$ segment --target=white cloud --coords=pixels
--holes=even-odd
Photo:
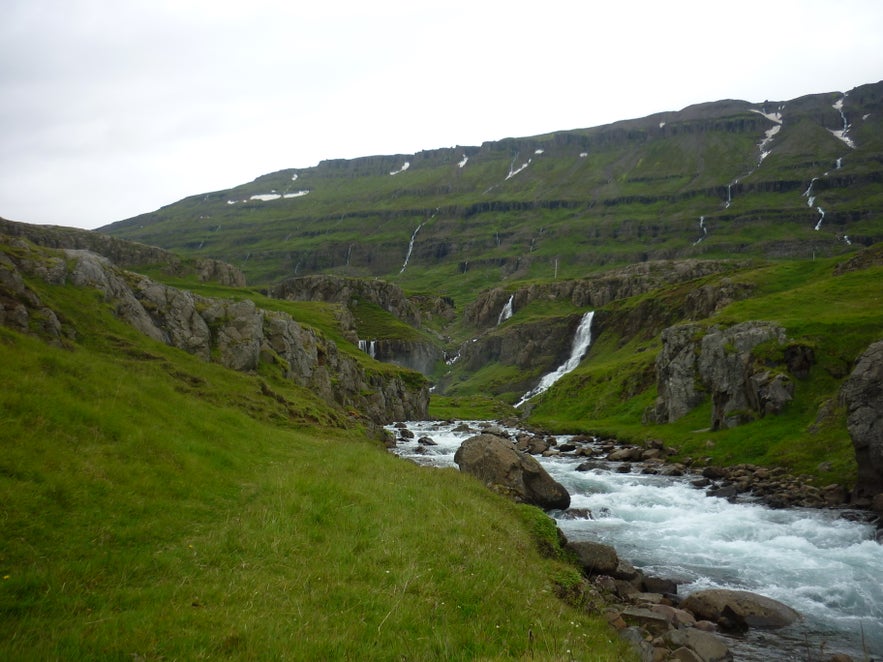
[[[153,209],[187,195],[233,186],[275,169],[312,166],[322,159],[398,153],[590,126],[723,98],[784,99],[876,81],[883,70],[883,6],[872,0],[846,0],[837,4],[788,0],[722,5],[694,2],[549,3],[545,5],[457,0],[299,3],[265,0],[246,3],[214,0],[7,0],[0,31],[0,215],[21,220],[93,227]]]

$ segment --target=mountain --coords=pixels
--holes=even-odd
[[[883,483],[872,477],[857,485],[855,452],[866,442],[852,437],[840,391],[863,352],[879,339],[883,323],[879,241],[883,238],[883,87],[882,81],[850,90],[761,103],[727,100],[593,128],[401,155],[326,161],[313,168],[279,171],[233,189],[190,197],[160,210],[102,228],[101,232],[166,248],[184,256],[230,261],[270,298],[340,304],[352,315],[355,343],[373,358],[418,370],[434,381],[431,409],[438,416],[511,415],[550,429],[612,434],[637,440],[664,439],[687,455],[729,463],[778,464],[854,488],[856,498],[872,496]],[[593,312],[588,341],[577,356],[575,336],[587,311]],[[552,374],[563,377],[543,392]]]
[[[186,255],[221,259],[242,269],[251,284],[270,284],[292,276],[319,274],[386,278],[411,291],[441,292],[464,304],[488,285],[526,280],[578,277],[610,267],[661,259],[734,257],[795,258],[840,254],[883,239],[880,213],[883,201],[883,82],[858,87],[846,93],[832,92],[783,101],[720,101],[598,127],[408,154],[324,161],[312,168],[280,170],[231,189],[192,196],[162,209],[101,228],[101,232],[158,246]]]

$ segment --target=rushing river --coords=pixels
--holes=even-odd
[[[690,485],[690,479],[617,472],[615,464],[603,463],[589,471],[576,471],[585,458],[563,456],[539,459],[548,472],[571,493],[571,509],[589,509],[593,517],[572,519],[552,511],[569,540],[594,540],[614,545],[620,556],[648,574],[678,580],[680,597],[699,589],[716,587],[748,590],[779,600],[797,610],[805,618],[796,625],[777,631],[750,630],[745,636],[729,640],[736,659],[749,661],[790,660],[828,660],[833,652],[848,653],[854,660],[883,659],[883,546],[875,542],[873,526],[842,518],[843,511],[816,509],[771,509],[757,503],[729,501],[708,496]],[[406,422],[415,439],[399,441],[394,453],[429,466],[456,466],[452,458],[459,445],[483,424],[469,423],[473,431],[454,431],[458,423]],[[416,442],[421,437],[430,437],[437,445],[427,447]]]

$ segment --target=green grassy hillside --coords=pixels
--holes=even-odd
[[[92,290],[30,283],[76,335],[59,346],[0,328],[0,657],[11,660],[80,659],[565,659],[618,660],[629,655],[600,618],[559,601],[556,592],[579,581],[573,567],[540,554],[538,543],[544,515],[493,495],[476,481],[457,472],[426,470],[387,454],[350,419],[304,391],[269,374],[238,374],[149,340],[117,320]]]
[[[193,196],[152,212],[105,227],[101,231],[195,256],[219,258],[244,269],[251,284],[269,284],[293,276],[321,273],[389,279],[411,291],[442,293],[465,306],[478,291],[502,282],[579,277],[604,268],[652,259],[747,256],[804,258],[848,252],[851,245],[869,245],[883,238],[880,213],[883,209],[883,84],[875,83],[848,92],[819,94],[784,102],[722,101],[604,126],[418,153],[321,162],[315,167],[278,171],[232,189]],[[848,123],[847,142],[833,133],[843,129],[844,116]],[[843,115],[834,107],[842,99]]]

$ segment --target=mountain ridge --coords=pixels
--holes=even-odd
[[[841,93],[829,92],[782,102],[718,101],[594,127],[402,154],[324,160],[314,167],[281,169],[234,188],[191,196],[152,212],[106,226],[98,231],[193,255],[226,260],[245,271],[251,283],[269,284],[294,276],[322,273],[391,279],[410,290],[438,290],[443,283],[459,299],[494,282],[578,275],[616,265],[647,260],[693,257],[807,257],[848,252],[852,244],[867,246],[883,238],[879,217],[883,202],[883,82]]]

